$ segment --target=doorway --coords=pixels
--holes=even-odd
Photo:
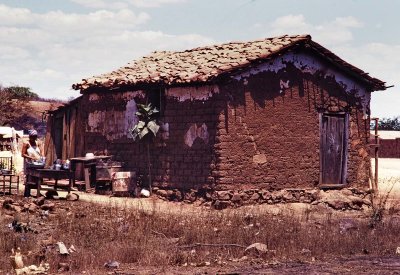
[[[322,113],[320,116],[320,187],[340,187],[346,184],[347,168],[348,121],[348,113]]]

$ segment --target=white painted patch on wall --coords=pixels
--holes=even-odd
[[[209,135],[207,127],[205,123],[204,123],[199,127],[198,128],[197,124],[192,124],[187,131],[184,136],[184,141],[187,146],[192,147],[193,144],[196,139],[199,138],[203,140],[205,144],[208,144],[209,140]]]
[[[88,114],[88,120],[87,131],[93,133],[99,133],[105,136],[109,140],[113,140],[125,137],[130,138],[129,131],[132,127],[138,123],[138,119],[136,115],[137,109],[136,100],[132,99],[127,102],[125,111],[119,110],[110,109],[105,111],[95,111]]]
[[[338,84],[349,94],[355,92],[355,97],[359,98],[364,110],[365,111],[370,101],[371,93],[365,90],[365,88],[357,83],[339,70],[333,67],[323,63],[310,54],[304,53],[296,53],[289,52],[268,62],[263,63],[237,75],[232,76],[232,78],[239,81],[242,80],[246,82],[249,77],[263,72],[274,72],[276,73],[281,70],[286,68],[288,64],[291,64],[304,73],[314,74],[318,72],[324,72],[324,78],[333,77]],[[281,91],[283,86],[289,89],[289,83],[285,83],[281,79]]]
[[[218,94],[219,93],[219,89],[217,85],[203,85],[205,86],[195,87],[191,86],[187,87],[178,87],[170,88],[166,89],[166,96],[174,98],[181,102],[189,100],[191,101],[196,100],[207,100],[213,96],[214,94]]]
[[[124,120],[124,134],[129,138],[131,137],[129,133],[130,129],[132,129],[138,122],[138,118],[136,114],[137,110],[137,105],[134,99],[132,99],[127,102]]]
[[[285,81],[281,79],[280,80],[280,93],[281,93],[285,90],[289,88],[289,80]]]
[[[169,123],[166,123],[160,122],[160,133],[162,140],[164,140],[165,141],[169,139]]]

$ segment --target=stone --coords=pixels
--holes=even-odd
[[[245,252],[256,252],[260,254],[264,254],[264,253],[268,252],[268,248],[266,244],[260,243],[253,243],[245,249]]]
[[[177,201],[181,201],[183,198],[182,192],[178,190],[177,189],[174,193],[175,200]]]
[[[242,200],[241,194],[237,193],[234,193],[231,199],[232,202],[236,203],[240,203]]]
[[[260,196],[258,193],[252,193],[254,194],[250,197],[249,201],[253,202],[257,202],[259,200]]]
[[[45,194],[46,199],[57,199],[59,196],[57,191],[53,190],[48,190]]]
[[[69,252],[67,248],[63,242],[57,242],[59,253],[59,254],[64,255],[69,255]]]
[[[230,192],[228,191],[217,191],[217,195],[219,200],[230,200],[232,196]]]
[[[213,207],[218,210],[221,210],[227,208],[229,205],[230,207],[230,202],[228,201],[223,201],[217,200],[213,203]]]
[[[161,189],[157,190],[155,192],[156,195],[166,198],[168,197],[168,193],[167,190]]]
[[[334,200],[330,200],[326,201],[326,204],[330,207],[336,210],[345,210],[348,206],[348,202],[338,199],[332,199]]]
[[[49,202],[45,201],[47,202],[40,207],[42,210],[46,210],[53,211],[55,207],[55,204],[51,202]]]
[[[321,196],[320,192],[321,193],[319,189],[313,189],[309,190],[306,190],[306,194],[308,194],[312,200],[316,200],[320,199],[320,194]]]
[[[174,191],[172,190],[167,190],[167,197],[168,199],[172,199],[174,196]]]
[[[109,261],[105,263],[104,266],[104,267],[108,268],[113,269],[119,268],[120,264],[118,261]]]
[[[58,262],[58,272],[65,272],[70,270],[70,265],[67,263],[60,262],[59,264]]]
[[[35,204],[39,206],[43,205],[45,201],[45,197],[41,197],[37,199],[34,201]]]
[[[352,196],[353,194],[353,192],[351,190],[347,189],[343,189],[341,192],[342,194],[348,196]]]
[[[288,202],[293,201],[294,199],[294,198],[291,192],[287,190],[282,190],[283,192],[281,194],[282,199]]]
[[[146,197],[144,198],[150,197],[150,191],[146,189],[142,189],[140,192],[140,196],[142,197]]]
[[[27,209],[30,213],[33,213],[37,211],[38,210],[38,206],[36,204],[32,203],[30,203]]]
[[[184,199],[192,203],[196,201],[197,197],[196,198],[196,193],[194,191],[190,191],[184,194]]]
[[[69,201],[75,201],[79,200],[79,195],[75,193],[70,193],[66,196],[66,200]]]
[[[8,209],[9,205],[10,205],[15,202],[14,201],[14,200],[10,198],[6,198],[3,202],[3,208],[4,208]]]
[[[9,209],[11,210],[20,213],[18,212],[22,212],[23,208],[21,206],[12,204]]]
[[[253,162],[257,164],[263,164],[267,162],[267,159],[265,154],[257,154],[253,156]]]
[[[271,193],[267,191],[263,191],[261,195],[263,199],[268,201],[269,200],[271,199]]]

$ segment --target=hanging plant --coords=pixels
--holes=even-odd
[[[149,190],[151,194],[152,178],[151,171],[150,148],[150,144],[155,136],[156,136],[160,128],[158,124],[157,118],[159,111],[149,103],[150,104],[137,104],[138,110],[136,114],[139,120],[138,122],[130,131],[132,138],[136,141],[144,140],[146,145],[147,151],[147,158],[149,181]]]

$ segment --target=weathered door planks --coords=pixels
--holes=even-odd
[[[320,186],[331,186],[342,185],[346,183],[347,153],[347,121],[348,117],[347,114],[335,113],[325,113],[321,114],[320,127]]]

